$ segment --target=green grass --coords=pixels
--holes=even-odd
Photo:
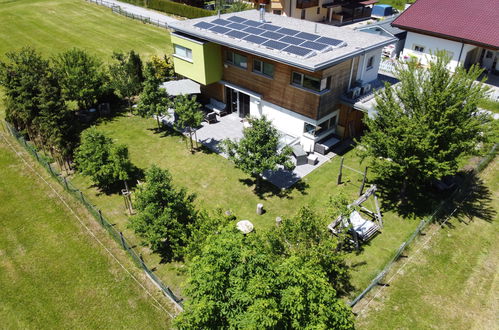
[[[414,2],[414,0],[380,0],[378,4],[386,4],[390,5],[394,8],[401,10],[403,10],[406,4],[410,3],[409,4]]]
[[[82,0],[0,0],[0,60],[6,52],[18,49],[24,46],[30,46],[39,50],[45,55],[53,55],[71,48],[76,47],[84,49],[106,61],[110,60],[113,51],[128,51],[133,49],[141,54],[144,59],[148,59],[151,55],[171,53],[171,47],[169,34],[167,30],[159,28],[115,14],[108,8],[88,3]]]
[[[0,247],[0,312],[1,328],[57,329],[68,328],[166,328],[169,323],[168,316],[153,305],[153,301],[131,278],[77,223],[73,215],[65,208],[39,179],[29,171],[5,144],[2,139],[0,143]]]
[[[171,133],[156,133],[154,120],[137,117],[119,116],[101,123],[98,128],[118,142],[128,146],[132,163],[144,169],[154,164],[170,170],[177,185],[183,186],[197,195],[198,207],[208,210],[220,209],[233,211],[241,219],[248,219],[253,222],[258,230],[268,228],[274,225],[276,216],[286,217],[294,215],[301,206],[309,205],[321,211],[329,198],[340,189],[344,189],[353,199],[357,196],[361,176],[345,169],[344,176],[345,185],[336,185],[340,157],[336,157],[313,172],[302,180],[306,188],[302,190],[294,189],[284,197],[268,193],[261,199],[254,193],[253,188],[241,182],[250,178],[234,167],[233,163],[214,153],[199,151],[191,155],[182,136]],[[403,241],[417,225],[418,220],[404,220],[389,212],[384,215],[385,219],[383,233],[366,245],[363,253],[350,256],[351,264],[356,266],[353,270],[353,284],[359,289],[363,289],[383,267]],[[78,174],[71,180],[96,205],[128,236],[133,243],[139,245],[139,241],[127,227],[128,220],[123,199],[116,194],[104,194],[90,184],[89,179]],[[180,295],[184,267],[180,264],[161,264],[158,256],[145,249],[142,252],[150,266],[157,268],[157,274]],[[354,150],[345,155],[345,165],[361,170],[362,166]],[[266,210],[264,215],[258,217],[255,213],[257,203],[263,203]],[[374,209],[374,205],[368,203],[367,207]]]
[[[395,329],[399,328],[416,329],[440,328],[453,329],[497,329],[499,307],[498,303],[499,283],[499,243],[497,239],[499,232],[499,225],[496,212],[495,220],[488,222],[478,218],[468,222],[460,222],[455,219],[451,219],[452,226],[445,227],[435,234],[432,241],[404,268],[402,274],[386,287],[381,295],[372,302],[366,314],[362,313],[358,320],[358,328],[363,329]],[[498,159],[483,171],[482,177],[488,187],[493,208],[499,212],[499,182]],[[427,232],[432,233],[433,228]],[[408,255],[413,255],[413,250]]]
[[[494,113],[499,113],[499,101],[495,101],[488,99],[483,99],[480,103],[479,101],[478,107],[488,110]]]

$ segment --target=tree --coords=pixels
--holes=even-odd
[[[186,128],[189,134],[190,148],[191,152],[193,152],[193,146],[192,135],[194,131],[194,128],[198,127],[202,122],[204,118],[204,114],[201,110],[201,104],[198,103],[195,96],[181,95],[175,97],[173,101],[173,106],[176,116],[175,127],[181,130]]]
[[[132,98],[140,93],[142,89],[143,76],[142,69],[142,63],[138,54],[131,50],[128,54],[118,53],[114,53],[112,57],[114,59],[114,63],[109,66],[110,79],[110,86],[117,92],[119,96],[127,100],[129,111],[131,108]]]
[[[103,70],[102,63],[100,60],[81,49],[74,48],[56,56],[53,60],[54,67],[59,76],[60,82],[62,89],[62,94],[65,100],[75,102],[79,109],[88,109],[95,104],[104,91],[107,77]]]
[[[244,172],[248,174],[254,179],[256,191],[259,189],[261,182],[261,176],[264,171],[269,171],[276,170],[279,164],[290,170],[293,166],[288,158],[292,152],[291,148],[287,146],[280,150],[279,145],[279,132],[273,127],[271,122],[264,116],[260,118],[249,118],[250,127],[243,129],[243,138],[237,142],[227,139],[222,142],[222,149],[235,164],[239,168]]]
[[[327,235],[331,236],[324,225],[320,228],[315,225],[303,235],[297,230],[283,229],[280,233],[276,232],[270,235],[255,233],[243,234],[235,229],[235,222],[218,228],[207,236],[200,253],[194,257],[189,264],[189,269],[186,293],[189,297],[184,306],[184,311],[174,321],[178,329],[205,328],[265,328],[288,329],[353,329],[353,315],[340,297],[331,282],[344,280],[339,278],[331,279],[325,267],[329,263],[322,263],[319,257],[321,253],[326,253],[323,259],[334,260],[336,252],[327,241]],[[346,267],[343,262],[333,264],[338,267]],[[282,243],[283,247],[276,247],[275,240]],[[289,225],[295,229],[301,224],[297,223]],[[283,233],[289,234],[281,238],[275,237]],[[315,236],[318,232],[321,239],[317,240]],[[316,216],[315,220],[306,222],[320,222]],[[303,237],[307,243],[299,243]],[[315,253],[307,251],[310,247]]]
[[[126,187],[126,180],[130,179],[132,173],[134,169],[129,159],[127,146],[123,145],[117,145],[113,143],[112,139],[106,136],[93,126],[82,133],[81,144],[75,151],[75,160],[78,170],[83,174],[91,177],[93,183],[102,188],[107,189],[120,180],[124,182]]]
[[[435,58],[426,69],[413,60],[397,67],[397,76],[401,83],[391,87],[387,85],[376,97],[376,116],[364,118],[368,130],[362,139],[363,157],[369,157],[371,164],[371,169],[387,191],[400,189],[399,196],[405,199],[407,188],[420,189],[433,180],[443,176],[455,174],[463,157],[475,153],[479,144],[486,139],[488,118],[484,115],[477,112],[477,104],[484,96],[484,87],[475,81],[483,71],[475,66],[467,70],[459,66],[453,74],[446,69],[450,59],[444,52],[438,52]]]
[[[4,88],[6,99],[6,119],[15,126],[18,131],[26,131],[31,141],[35,139],[36,133],[34,130],[33,121],[38,116],[40,109],[39,103],[40,83],[47,74],[49,67],[49,62],[41,57],[41,55],[31,48],[22,48],[20,51],[7,53],[6,56],[8,62],[0,62],[0,83]]]
[[[154,68],[156,78],[162,82],[172,80],[175,78],[175,74],[173,62],[170,56],[165,55],[162,57],[155,55],[151,57],[151,62]]]
[[[143,240],[152,250],[161,254],[164,259],[169,260],[181,260],[184,255],[184,250],[191,235],[192,227],[196,221],[197,213],[193,204],[195,196],[189,193],[183,188],[177,188],[173,185],[171,176],[169,172],[154,165],[146,171],[145,183],[139,186],[136,192],[135,203],[135,207],[138,213],[130,218],[130,226]]]
[[[153,64],[149,61],[146,65],[145,72],[146,79],[144,83],[143,91],[140,95],[137,110],[142,117],[146,117],[155,116],[157,120],[158,128],[161,128],[160,119],[159,117],[167,113],[169,103],[167,91],[160,87],[161,80],[157,78]]]

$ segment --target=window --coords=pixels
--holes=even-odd
[[[303,73],[293,72],[292,75],[292,84],[298,86],[314,91],[318,92],[323,91],[330,88],[331,82],[331,77],[324,78],[322,79],[302,74]]]
[[[418,45],[414,45],[413,48],[416,52],[424,52],[425,48],[425,47]]]
[[[490,59],[493,57],[493,52],[491,51],[487,51],[486,56],[485,54],[485,58]]]
[[[247,67],[247,57],[237,53],[227,50],[226,55],[226,61],[238,67],[246,69]]]
[[[184,59],[192,60],[192,50],[183,46],[182,46],[175,44],[174,47],[175,55]]]
[[[282,15],[282,11],[280,10],[273,10],[273,14],[276,15]]]
[[[301,19],[305,19],[306,15],[306,10],[304,9],[302,9],[301,14]]]
[[[374,56],[373,56],[369,57],[369,58],[367,62],[367,65],[366,70],[369,70],[373,68],[374,60]]]
[[[314,125],[309,123],[304,122],[304,133],[317,137],[324,133],[325,133],[336,127],[337,121],[337,117],[336,115],[324,121],[317,126]]]
[[[317,7],[317,15],[321,14],[320,13],[321,8],[319,7]]]
[[[253,63],[253,71],[264,75],[269,77],[273,77],[274,73],[274,65],[260,60],[255,59]]]

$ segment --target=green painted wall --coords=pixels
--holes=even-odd
[[[204,85],[210,84],[221,80],[223,71],[221,58],[222,54],[220,45],[209,42],[201,43],[185,39],[172,34],[171,37],[172,43],[188,48],[192,50],[192,61],[185,60],[174,55],[173,60],[176,73],[186,77]]]

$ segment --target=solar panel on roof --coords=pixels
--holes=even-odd
[[[266,37],[270,39],[274,39],[276,40],[281,38],[285,35],[282,34],[270,31],[268,31],[264,33],[260,36]]]
[[[269,24],[265,24],[259,27],[270,31],[275,31],[280,29],[280,27],[275,25]]]
[[[310,41],[307,41],[299,45],[302,47],[303,47],[319,51],[322,51],[330,47],[329,45],[319,43]]]
[[[320,37],[319,35],[304,32],[300,32],[300,33],[294,36],[311,41],[314,41]]]
[[[282,50],[284,51],[295,55],[301,56],[305,56],[311,53],[312,52],[310,49],[304,48],[297,46],[291,45]]]
[[[290,45],[285,43],[273,40],[269,40],[264,43],[261,45],[274,49],[281,50],[285,48]]]
[[[254,27],[258,27],[260,26],[264,24],[262,23],[257,21],[251,20],[247,20],[243,23],[246,25]]]
[[[299,33],[299,31],[297,30],[290,29],[286,28],[282,28],[276,31],[277,32],[287,35],[293,36]]]
[[[246,21],[247,20],[241,17],[236,16],[232,16],[226,19],[228,20],[239,23]]]
[[[247,28],[242,31],[244,31],[251,34],[258,35],[259,35],[265,32],[265,30],[253,27],[247,27]]]
[[[306,41],[306,40],[290,36],[285,36],[278,40],[280,41],[288,43],[294,45],[298,45]]]
[[[231,31],[231,29],[221,26],[215,26],[209,29],[209,30],[217,33],[224,34],[230,31]]]
[[[318,39],[317,38],[316,42],[324,43],[333,46],[337,46],[344,42],[342,40],[326,37],[322,37]]]
[[[233,22],[227,20],[221,19],[216,19],[211,22],[212,24],[223,25],[223,26],[233,23]]]
[[[230,32],[225,33],[225,35],[239,39],[241,39],[249,35],[249,34],[244,32],[235,30],[228,31]]]
[[[267,38],[263,38],[255,35],[250,35],[242,39],[256,44],[262,44],[268,40]]]
[[[226,26],[227,27],[238,30],[242,30],[246,28],[247,28],[247,26],[242,24],[237,23],[233,23]]]
[[[200,22],[195,24],[194,25],[194,26],[202,29],[208,29],[214,26],[215,25],[207,22]]]

